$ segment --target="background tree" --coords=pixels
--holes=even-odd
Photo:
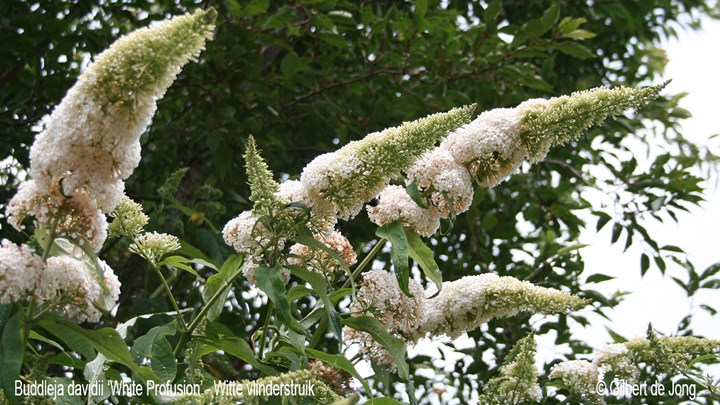
[[[143,137],[143,159],[127,186],[129,196],[142,203],[150,218],[150,228],[174,234],[219,261],[231,254],[217,230],[231,217],[250,206],[242,156],[249,135],[253,133],[273,172],[293,177],[314,157],[374,131],[438,111],[476,102],[479,110],[516,105],[529,97],[548,97],[602,85],[645,85],[659,82],[666,60],[658,42],[684,26],[697,28],[699,15],[717,12],[701,1],[616,1],[588,3],[580,1],[493,1],[486,4],[462,1],[349,1],[336,0],[273,2],[263,0],[71,2],[7,0],[0,7],[0,38],[4,46],[0,53],[0,158],[3,162],[0,201],[8,201],[28,165],[28,148],[47,116],[89,60],[122,33],[186,11],[211,5],[219,11],[217,34],[198,63],[187,67],[160,104],[151,128]],[[679,95],[666,95],[641,112],[612,120],[564,148],[553,149],[541,164],[526,167],[498,187],[476,192],[473,208],[454,223],[453,233],[433,238],[444,280],[490,271],[569,291],[593,299],[596,313],[618,304],[620,296],[604,297],[583,283],[583,264],[575,248],[586,217],[597,219],[597,227],[613,226],[613,242],[644,245],[645,253],[639,260],[639,271],[665,271],[669,260],[681,263],[695,281],[686,287],[689,296],[707,283],[713,272],[696,272],[679,249],[659,246],[643,227],[648,220],[668,220],[702,200],[701,179],[693,169],[712,158],[704,148],[685,141],[678,125],[689,113],[678,107]],[[502,359],[512,345],[528,333],[528,316],[516,316],[468,333],[476,347],[446,375],[435,378],[468,398],[499,371],[482,357],[487,351]],[[121,239],[107,245],[101,254],[117,271],[124,288],[116,320],[168,309],[165,298],[157,298],[160,284],[136,257],[127,255],[127,242]],[[265,314],[252,300],[238,300],[219,319],[240,336],[258,329]],[[586,343],[572,339],[567,325],[588,320],[578,315],[559,315],[533,325],[539,334],[557,330],[556,344],[569,343],[569,357],[590,351]],[[171,287],[178,299],[200,308],[202,301],[191,276],[183,273],[173,278]],[[245,371],[241,363],[216,356],[206,360],[221,377],[256,377],[256,371]],[[358,251],[374,238],[374,228],[356,223],[340,226]],[[638,140],[651,146],[650,169],[639,168],[630,145]],[[431,382],[417,376],[415,384],[422,401],[432,397]],[[23,237],[3,222],[0,236],[16,241]],[[601,190],[606,200],[593,202],[585,198],[587,189]],[[240,297],[250,286],[238,281],[234,297]],[[386,383],[396,378],[388,374],[383,385],[392,393],[401,386]],[[429,359],[419,356],[410,360],[411,368]],[[690,334],[689,320],[678,331]],[[307,310],[310,302],[300,301],[299,311]],[[151,327],[140,324],[138,335]],[[319,346],[337,344],[329,338]]]

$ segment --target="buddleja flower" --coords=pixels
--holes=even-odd
[[[25,245],[19,246],[7,240],[3,240],[0,249],[0,304],[4,304],[24,301],[34,296],[38,280],[44,269],[44,264],[41,258],[29,247]]]
[[[373,206],[368,206],[367,209],[369,220],[379,226],[383,226],[390,223],[398,221],[402,222],[405,226],[412,228],[417,233],[422,236],[429,236],[435,233],[439,229],[443,213],[434,206],[432,206],[427,209],[422,208],[409,196],[404,187],[393,185],[389,185],[377,196],[377,203]]]
[[[153,232],[152,232],[139,235],[130,246],[131,251],[141,256],[156,266],[165,255],[181,248],[180,244],[177,237],[168,234]]]
[[[108,227],[108,234],[113,237],[118,237],[122,236],[132,238],[141,233],[148,222],[149,218],[142,210],[142,206],[126,196],[125,196],[119,205],[113,211],[110,215],[114,220]]]
[[[441,144],[442,148],[447,149],[458,163],[466,167],[480,186],[491,187],[496,185],[516,170],[525,159],[532,163],[543,160],[551,145],[562,145],[576,139],[591,126],[599,125],[609,116],[634,108],[638,108],[655,99],[664,85],[641,88],[599,88],[550,99],[533,99],[525,101],[515,108],[499,108],[484,112],[472,122],[449,135]]]
[[[620,343],[612,344],[606,346],[596,353],[593,363],[597,370],[604,373],[610,372],[618,378],[622,379],[631,383],[636,382],[640,372],[639,368],[635,364],[629,355],[629,351],[626,345]]]
[[[431,148],[449,132],[470,121],[475,106],[454,109],[445,113],[434,114],[427,117],[376,133],[372,133],[361,140],[352,142],[336,152],[320,155],[304,168],[301,179],[308,195],[312,200],[327,201],[333,204],[334,210],[343,219],[354,217],[362,208],[363,204],[371,199],[387,185],[390,180],[412,164],[418,157]]]
[[[581,360],[568,361],[560,363],[554,366],[549,377],[561,379],[568,389],[573,393],[599,404],[605,403],[598,395],[596,388],[597,381],[606,373],[612,373],[613,377],[632,383],[637,382],[641,371],[639,365],[643,363],[651,365],[656,373],[672,374],[686,370],[692,360],[700,356],[711,354],[717,354],[720,349],[720,341],[689,336],[660,337],[649,327],[647,338],[640,337],[632,339],[626,342],[610,344],[597,351],[592,362]]]
[[[526,281],[521,281],[512,277],[499,277],[493,274],[467,276],[452,282],[444,282],[440,294],[426,301],[427,315],[426,321],[417,331],[417,339],[427,334],[433,336],[445,335],[456,338],[466,331],[471,330],[492,319],[511,316],[522,312],[537,313],[563,313],[581,308],[586,305],[587,301],[566,292],[536,286]]]
[[[57,186],[51,188],[49,193],[39,189],[34,180],[28,180],[20,185],[18,191],[6,208],[9,223],[20,231],[22,222],[25,217],[30,216],[34,218],[34,226],[38,229],[46,229],[55,234],[69,236],[75,239],[80,243],[88,242],[95,251],[99,251],[107,237],[108,224],[104,215],[98,208],[94,199],[84,192],[79,192],[70,197],[63,196]]]
[[[294,265],[305,266],[315,271],[323,273],[330,273],[343,268],[342,264],[329,254],[323,250],[305,245],[300,244],[296,244],[290,247],[290,254],[292,255],[288,260],[289,264]],[[346,266],[350,266],[356,263],[357,259],[357,255],[348,239],[337,230],[334,230],[326,234],[319,235],[318,239],[328,247],[337,253],[343,261]]]
[[[34,216],[35,227],[49,230],[53,234],[70,237],[77,243],[88,241],[95,250],[99,250],[107,236],[107,222],[102,212],[110,212],[123,198],[124,181],[139,163],[140,155],[139,137],[145,131],[156,108],[156,102],[164,93],[184,64],[198,55],[211,33],[216,12],[210,10],[182,16],[152,27],[138,30],[117,41],[88,67],[51,115],[46,128],[36,139],[30,150],[32,180],[23,183],[7,207],[9,222],[19,230],[25,216]]]
[[[350,305],[350,312],[374,316],[389,332],[398,337],[409,340],[424,321],[426,309],[426,305],[422,287],[413,280],[409,280],[409,289],[413,297],[406,296],[401,290],[395,276],[385,270],[374,270],[364,273],[362,283],[357,295],[357,300]],[[360,350],[364,356],[376,364],[384,365],[393,371],[396,367],[391,356],[381,344],[375,341],[371,335],[365,332],[346,327],[343,332],[345,341],[349,345],[356,343],[360,345]]]
[[[82,190],[98,201],[99,208],[106,212],[110,211],[122,200],[123,182],[138,164],[140,157],[139,137],[146,129],[155,111],[157,100],[162,97],[181,69],[183,65],[197,57],[212,33],[216,11],[208,10],[177,17],[163,23],[137,30],[118,40],[107,50],[97,56],[94,63],[89,66],[50,117],[47,127],[37,138],[31,149],[31,175],[41,190],[48,192],[61,181],[64,194],[73,195]]]
[[[114,306],[120,295],[120,283],[111,268],[101,261],[100,262],[103,272],[101,276],[92,273],[93,269],[88,269],[81,260],[68,256],[48,257],[46,269],[41,275],[37,294],[42,294],[54,312],[79,322],[98,322],[102,314],[98,309],[105,302],[109,303],[107,310]]]
[[[429,203],[439,210],[442,217],[447,218],[451,213],[458,214],[465,212],[470,206],[474,193],[471,175],[466,168],[455,161],[451,153],[446,149],[439,147],[423,154],[407,171],[407,185],[415,182],[419,190],[429,195]]]
[[[311,226],[322,231],[328,231],[332,230],[337,222],[337,220],[332,203],[328,201],[315,199],[310,198],[303,184],[298,180],[289,180],[280,184],[279,189],[276,195],[280,198],[291,203],[299,203],[311,209]]]
[[[693,359],[700,356],[720,353],[720,340],[700,338],[689,336],[659,336],[649,327],[647,338],[634,338],[623,344],[628,348],[629,354],[635,361],[650,364],[659,372],[670,373],[685,369]]]
[[[500,374],[490,379],[479,399],[480,403],[491,405],[520,404],[528,402],[539,403],[542,399],[542,391],[538,383],[538,374],[535,363],[536,342],[532,334],[516,342],[500,369]]]
[[[518,108],[522,116],[521,123],[521,137],[523,145],[531,161],[538,161],[542,159],[547,151],[548,140],[557,145],[565,144],[576,139],[590,127],[600,124],[609,117],[630,109],[636,109],[657,98],[659,93],[668,83],[659,85],[635,88],[621,86],[614,88],[597,88],[586,91],[581,91],[551,99],[539,106],[531,100],[521,104]]]
[[[595,404],[604,404],[604,402],[598,393],[597,386],[599,379],[598,370],[594,364],[585,360],[572,360],[559,363],[553,366],[549,375],[549,379],[560,379],[572,395],[579,397],[584,400],[587,400]]]

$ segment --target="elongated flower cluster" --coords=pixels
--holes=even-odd
[[[406,171],[408,185],[415,184],[427,203],[427,208],[411,207],[412,201],[409,197],[401,196],[396,186],[389,186],[380,193],[378,205],[367,208],[372,222],[381,225],[399,220],[423,236],[428,236],[437,231],[441,220],[466,211],[471,204],[473,195],[472,180],[482,187],[493,187],[513,173],[525,160],[535,164],[543,159],[552,145],[561,145],[576,139],[591,126],[601,124],[607,117],[628,109],[640,107],[655,98],[664,85],[641,88],[600,88],[546,100],[536,99],[527,100],[514,108],[499,108],[483,112],[476,119],[451,133],[434,149],[426,153]]]
[[[418,330],[418,338],[428,333],[432,336],[446,335],[455,338],[467,331],[471,330],[492,319],[511,316],[524,312],[535,313],[563,313],[578,309],[586,305],[586,300],[565,292],[537,286],[525,281],[521,281],[512,277],[499,277],[493,273],[474,276],[467,276],[452,282],[444,282],[440,293],[435,297],[427,300],[427,319],[422,328]]]
[[[500,374],[489,380],[480,398],[480,403],[493,405],[508,404],[539,403],[542,399],[542,391],[538,383],[538,372],[535,366],[535,358],[536,346],[534,335],[529,335],[515,344],[500,368]]]
[[[474,106],[452,109],[445,113],[439,113],[367,136],[361,140],[352,142],[336,152],[320,155],[303,169],[301,180],[310,199],[323,202],[328,201],[332,203],[334,212],[344,219],[354,217],[362,208],[363,204],[373,198],[388,184],[390,180],[412,164],[418,157],[431,148],[449,132],[470,121]]]
[[[79,259],[71,256],[60,256],[48,258],[46,263],[27,246],[18,246],[5,240],[0,248],[0,303],[33,301],[38,305],[44,305],[51,311],[68,318],[83,322],[97,322],[102,314],[97,307],[104,307],[109,310],[119,298],[120,284],[112,269],[103,262],[99,261],[103,274],[97,274],[96,269]]]
[[[654,331],[649,330],[647,338],[641,337],[635,338],[623,343],[616,343],[605,346],[596,353],[592,362],[583,360],[572,360],[556,364],[552,369],[549,378],[561,380],[571,393],[585,399],[589,399],[597,403],[604,403],[598,393],[596,388],[598,382],[606,373],[610,373],[616,378],[632,383],[637,382],[640,375],[640,364],[646,364],[651,365],[656,373],[675,373],[682,370],[686,370],[692,360],[703,355],[720,353],[720,341],[689,336],[659,337]]]
[[[86,238],[97,250],[105,239],[107,224],[102,214],[112,211],[123,198],[124,180],[130,175],[140,160],[140,135],[145,131],[156,108],[156,101],[161,98],[184,64],[197,57],[211,33],[216,12],[211,10],[182,16],[152,27],[138,30],[118,40],[88,67],[51,115],[46,128],[36,139],[30,150],[32,180],[21,187],[17,195],[8,205],[8,215],[14,226],[18,227],[26,215],[35,215],[35,226],[42,229],[56,225],[55,231],[77,238]]]

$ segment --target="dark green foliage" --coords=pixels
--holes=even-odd
[[[702,0],[597,1],[591,8],[586,1],[490,1],[486,8],[467,1],[351,1],[144,0],[98,1],[4,0],[0,5],[0,157],[0,204],[14,195],[20,169],[29,167],[28,149],[46,117],[71,86],[90,55],[96,55],[121,34],[197,7],[213,6],[218,10],[217,33],[198,63],[187,66],[159,104],[150,130],[143,136],[143,159],[127,185],[128,196],[143,204],[151,219],[147,229],[173,233],[184,241],[182,253],[203,251],[207,262],[223,262],[231,252],[218,233],[226,221],[251,206],[242,156],[251,132],[275,176],[295,178],[311,159],[371,132],[474,102],[479,110],[513,106],[529,98],[555,96],[602,85],[645,85],[658,82],[666,60],[658,41],[679,29],[682,21],[710,11]],[[545,160],[516,174],[495,188],[478,190],[470,211],[458,217],[450,234],[429,239],[443,280],[450,281],[469,274],[491,271],[570,291],[591,299],[598,314],[616,305],[622,297],[604,297],[584,283],[583,263],[577,252],[579,235],[589,214],[597,218],[597,227],[613,226],[613,241],[625,247],[641,242],[646,248],[636,271],[666,271],[669,260],[686,266],[688,274],[675,280],[691,295],[701,288],[718,288],[718,265],[698,274],[678,247],[660,245],[644,228],[648,220],[668,220],[701,201],[701,179],[692,170],[710,157],[705,150],[684,140],[678,124],[689,112],[677,107],[680,96],[666,94],[639,113],[615,118],[565,146],[552,150]],[[479,383],[497,375],[497,368],[482,358],[485,351],[502,358],[517,340],[531,332],[527,315],[489,322],[487,330],[468,333],[475,345],[451,373],[437,377],[462,399],[480,390]],[[244,339],[260,328],[269,308],[238,300],[222,313],[213,307],[214,322],[199,329],[214,330],[206,345],[223,349],[240,378],[253,378],[275,370],[264,363],[252,370],[242,367],[254,359]],[[123,285],[118,315],[103,317],[107,327],[145,313],[166,311],[165,300],[152,294],[160,284],[135,256],[129,258],[124,241],[109,241],[101,255],[117,272]],[[554,330],[557,344],[567,343],[575,354],[589,352],[587,344],[569,335],[568,322],[589,323],[582,315],[551,316],[532,326],[539,336]],[[188,307],[200,308],[205,304],[192,274],[180,272],[170,280],[174,295]],[[103,344],[105,339],[119,339],[109,328],[86,333],[82,351],[97,351],[132,364],[129,353],[114,353]],[[366,220],[339,225],[359,252],[374,236],[374,230]],[[634,158],[627,159],[630,137],[653,145],[652,166],[642,171]],[[276,314],[286,316],[306,315],[315,305],[305,297],[287,305],[287,297],[277,294]],[[422,404],[430,398],[433,382],[418,374],[414,379],[415,393]],[[431,273],[431,257],[411,238],[409,255]],[[153,348],[163,352],[178,341],[154,331]],[[582,191],[596,188],[607,196],[599,205],[590,205]],[[0,237],[19,241],[25,238],[2,221]],[[329,333],[318,341],[314,349],[335,348],[338,342]],[[277,356],[300,365],[308,360],[289,349]],[[388,375],[381,393],[395,395],[397,376]],[[129,341],[162,324],[136,326]],[[166,368],[131,366],[146,374],[173,369],[169,361]],[[4,373],[17,372],[13,357],[3,357]],[[23,320],[0,315],[0,327],[18,325]],[[408,359],[410,376],[428,358]],[[233,281],[235,298],[249,289],[245,282]],[[13,344],[18,338],[6,327],[2,343]],[[268,273],[265,288],[273,292],[278,282]],[[596,167],[608,169],[612,176],[596,178]],[[658,131],[646,130],[644,119],[653,119]],[[208,266],[198,271],[203,279],[215,274]],[[329,362],[330,357],[310,350],[312,356]],[[689,320],[679,333],[690,333]],[[602,276],[594,276],[587,283],[602,281]],[[390,264],[389,254],[378,257]]]

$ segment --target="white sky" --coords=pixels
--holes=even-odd
[[[664,277],[653,265],[644,278],[640,277],[639,256],[642,251],[635,246],[623,254],[621,245],[609,246],[611,226],[606,226],[600,233],[586,232],[583,242],[592,245],[580,251],[586,263],[586,274],[601,273],[613,275],[618,279],[593,285],[597,290],[609,294],[618,290],[628,290],[634,292],[609,316],[613,320],[611,328],[626,337],[644,335],[649,321],[661,333],[670,334],[675,332],[679,321],[694,307],[695,318],[693,324],[695,333],[720,340],[720,322],[709,317],[706,312],[696,307],[703,302],[720,310],[720,294],[716,291],[701,290],[697,293],[693,303],[689,302],[684,292],[670,277],[675,276],[685,280],[685,270],[668,262],[668,270]],[[707,138],[720,132],[720,122],[716,98],[720,91],[720,81],[717,76],[717,70],[720,65],[720,54],[714,51],[720,42],[720,22],[705,20],[702,32],[680,32],[680,39],[667,41],[665,48],[670,62],[665,73],[665,78],[673,80],[666,90],[667,94],[689,92],[688,96],[681,101],[681,105],[694,115],[683,125],[685,137],[700,144],[714,144]],[[677,245],[688,253],[698,272],[720,261],[720,247],[718,234],[720,223],[720,194],[712,181],[708,186],[705,203],[688,214],[679,215],[679,225],[672,222],[650,224],[647,229],[658,241],[660,245]],[[578,332],[578,336],[597,346],[609,342],[609,337],[602,327]],[[715,140],[714,145],[718,146],[719,142]]]

